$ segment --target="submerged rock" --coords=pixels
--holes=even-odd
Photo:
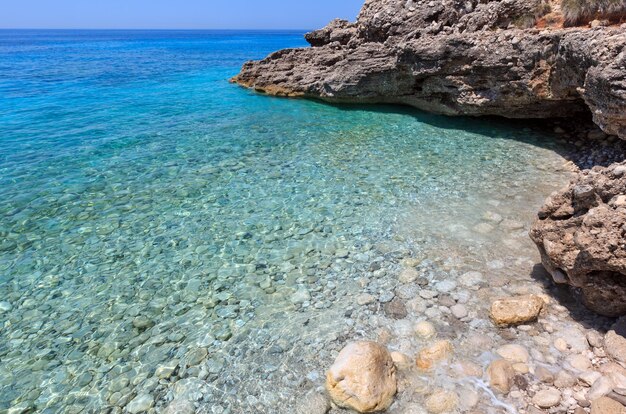
[[[616,362],[626,368],[626,317],[622,317],[613,326],[609,332],[605,335],[604,342],[604,348],[609,357],[610,357]]]
[[[604,168],[598,167],[583,172],[569,184],[567,188],[552,195],[545,203],[539,212],[538,217],[530,232],[530,236],[537,245],[541,254],[543,264],[557,283],[568,284],[580,290],[584,304],[597,313],[608,316],[626,315],[626,201],[623,197],[626,193],[626,162]]]
[[[196,411],[194,406],[191,402],[184,400],[176,400],[176,399],[170,402],[162,413],[165,414],[194,414]]]
[[[626,414],[626,407],[620,403],[610,398],[606,397],[601,397],[592,402],[591,407],[591,414]]]
[[[494,361],[490,364],[487,370],[487,373],[491,387],[502,394],[508,394],[510,391],[515,373],[510,362],[503,359]]]
[[[544,305],[544,301],[541,297],[534,295],[527,295],[497,300],[493,302],[490,311],[490,317],[495,324],[501,326],[515,325],[530,322],[536,320]]]
[[[142,413],[148,411],[152,407],[154,403],[154,399],[152,395],[148,394],[140,394],[131,401],[126,407],[128,412],[132,414]]]
[[[418,323],[417,323],[415,327],[415,331],[418,336],[423,339],[428,339],[432,337],[436,334],[436,330],[433,324],[427,321],[422,321]]]
[[[362,413],[381,411],[389,407],[397,390],[395,368],[392,358],[385,347],[374,342],[355,342],[347,345],[339,354],[327,374],[326,381],[326,387],[334,403],[341,407],[353,409]]]
[[[425,406],[429,413],[438,414],[449,412],[453,411],[459,404],[459,398],[457,394],[451,391],[441,389],[437,390],[427,398],[425,402]]]
[[[435,364],[449,357],[453,351],[453,346],[448,340],[443,340],[437,342],[430,346],[421,350],[417,356],[416,363],[418,367],[423,370],[429,370],[434,367]]]
[[[561,400],[561,392],[554,388],[548,388],[550,389],[545,389],[538,392],[535,395],[532,400],[534,404],[541,408],[550,408],[555,406],[559,404]]]

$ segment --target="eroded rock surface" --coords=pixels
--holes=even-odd
[[[390,406],[397,391],[395,368],[392,358],[385,347],[374,342],[365,341],[348,344],[339,354],[327,374],[326,387],[332,399],[338,406],[355,410],[362,413],[376,412],[384,410]]]
[[[542,309],[544,304],[542,298],[536,295],[522,296],[500,299],[493,302],[490,311],[490,317],[495,324],[499,326],[507,326],[530,322],[536,320]]]
[[[612,165],[606,168],[598,167],[583,172],[573,180],[567,188],[554,194],[544,203],[530,232],[531,237],[539,248],[544,265],[557,283],[566,283],[580,290],[585,305],[598,313],[609,316],[617,316],[626,314],[626,163]]]
[[[531,28],[541,10],[541,1],[506,0],[485,2],[453,0],[426,2],[391,0],[367,0],[355,24],[337,19],[324,28],[305,35],[312,48],[288,49],[275,52],[262,61],[248,62],[233,80],[242,85],[274,95],[311,97],[333,102],[394,103],[410,105],[427,111],[450,115],[497,115],[514,118],[537,118],[570,116],[578,112],[591,110],[595,121],[605,132],[626,138],[626,29],[611,27],[542,30]]]

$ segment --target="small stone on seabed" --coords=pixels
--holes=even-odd
[[[151,394],[141,394],[136,397],[128,404],[126,408],[129,413],[134,414],[145,412],[149,410],[152,407],[154,400]]]
[[[172,377],[171,376],[178,366],[179,362],[178,360],[173,360],[169,362],[168,362],[157,367],[156,372],[155,370],[155,375],[157,378],[166,379],[170,377]]]
[[[432,337],[436,334],[436,330],[433,324],[427,321],[424,321],[417,323],[415,327],[415,330],[418,336],[423,339],[428,339]]]
[[[456,393],[441,389],[437,390],[426,399],[425,405],[429,413],[437,414],[449,412],[453,411],[459,404],[459,399]]]
[[[490,316],[495,324],[501,326],[516,325],[536,320],[543,307],[544,302],[541,297],[535,295],[521,296],[493,301],[490,311]]]
[[[383,307],[385,314],[389,317],[393,319],[402,319],[407,316],[407,312],[406,307],[402,301],[398,298],[394,298],[393,300],[389,302],[384,304]]]
[[[448,340],[443,340],[437,342],[430,346],[421,350],[418,354],[416,361],[418,368],[425,370],[431,369],[436,363],[448,358],[453,351],[453,346]]]
[[[466,307],[460,304],[453,305],[450,309],[452,313],[456,318],[461,319],[467,316],[468,314]]]
[[[505,395],[509,393],[515,373],[511,365],[511,363],[503,359],[499,359],[491,363],[487,371],[491,387],[501,393]]]
[[[357,296],[356,300],[358,305],[360,306],[364,306],[372,303],[375,302],[376,298],[372,295],[365,293],[358,296]]]
[[[325,414],[329,411],[330,407],[330,402],[325,394],[320,393],[316,391],[313,391],[308,394],[298,402],[298,404],[295,408],[295,414]]]
[[[406,268],[401,271],[401,272],[398,279],[402,284],[410,283],[414,282],[419,277],[419,273],[415,269],[411,268]]]
[[[536,393],[532,400],[533,404],[534,404],[541,408],[550,408],[555,406],[559,404],[561,400],[561,395],[560,391],[554,388],[548,388],[540,391]]]
[[[170,402],[166,408],[161,414],[195,414],[195,409],[194,405],[190,402],[185,400],[178,400],[176,399]]]
[[[479,284],[483,282],[484,279],[482,273],[474,271],[464,273],[459,279],[460,284],[468,288],[477,288]]]
[[[187,366],[194,366],[199,364],[207,357],[208,353],[205,348],[194,348],[189,351],[185,356],[185,361]]]
[[[592,402],[591,407],[591,414],[626,414],[626,407],[620,403],[610,398],[606,397],[600,397]]]
[[[520,345],[514,344],[508,344],[499,348],[496,352],[503,358],[512,363],[527,363],[530,357],[529,353],[526,348]]]

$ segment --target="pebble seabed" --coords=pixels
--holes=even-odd
[[[354,127],[371,122],[369,111],[354,111],[352,127],[320,126],[316,133],[267,147],[262,139],[225,144],[212,151],[197,151],[213,142],[180,143],[170,157],[145,164],[111,160],[111,169],[82,168],[89,180],[50,184],[35,197],[20,198],[17,193],[4,192],[0,270],[9,279],[1,285],[0,412],[15,413],[339,413],[324,394],[325,371],[348,341],[371,339],[407,356],[409,362],[398,370],[399,391],[390,413],[423,413],[427,397],[444,388],[457,397],[449,412],[494,413],[536,413],[541,403],[549,413],[573,412],[589,406],[587,391],[610,367],[599,333],[613,322],[590,314],[576,305],[567,292],[547,281],[527,232],[535,211],[548,194],[566,183],[572,172],[556,143],[546,144],[546,136],[530,129],[464,132],[419,122],[401,114],[383,113],[379,128]],[[487,313],[493,299],[531,293],[542,295],[547,304],[537,323],[510,328],[495,328]],[[486,369],[503,345],[518,344],[513,385],[507,396],[492,391],[486,378]],[[452,342],[453,357],[428,373],[417,371],[413,360],[419,350],[440,339]],[[425,320],[434,326],[434,336],[424,332]],[[196,159],[183,158],[191,151]]]

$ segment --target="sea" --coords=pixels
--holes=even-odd
[[[280,48],[307,47],[302,31],[147,31],[0,30],[0,413],[162,413],[169,406],[204,413],[311,413],[320,401],[326,370],[346,342],[364,339],[385,341],[390,348],[413,354],[424,343],[406,331],[417,322],[430,319],[455,345],[470,331],[493,337],[495,329],[487,321],[484,298],[458,280],[469,272],[486,287],[524,286],[539,258],[526,232],[545,196],[567,183],[569,175],[563,155],[567,150],[544,127],[527,122],[430,115],[407,107],[343,105],[265,96],[228,82],[246,60],[259,59]],[[469,310],[467,316],[451,324],[449,308],[434,302],[433,285]],[[485,350],[461,347],[468,358]]]

